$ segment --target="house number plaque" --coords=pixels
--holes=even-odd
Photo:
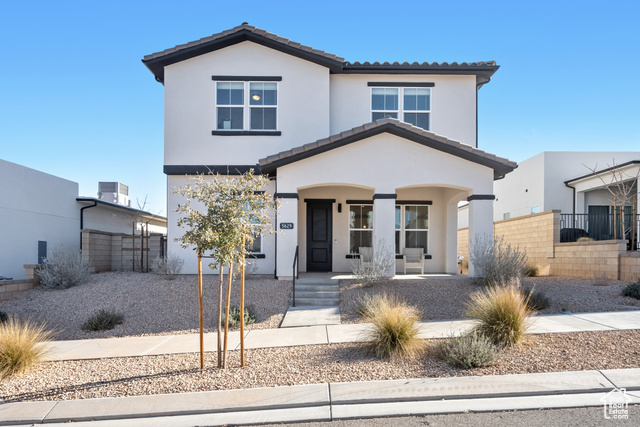
[[[280,223],[280,229],[285,230],[290,230],[294,228],[294,224],[290,222],[284,222]]]

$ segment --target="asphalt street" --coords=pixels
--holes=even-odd
[[[277,425],[296,427],[394,427],[398,426],[407,427],[446,427],[450,426],[463,427],[567,427],[636,426],[640,425],[640,405],[628,406],[628,419],[604,419],[604,407],[578,408],[498,412],[416,416],[408,417],[380,418],[349,420],[340,420],[329,422],[282,424]]]

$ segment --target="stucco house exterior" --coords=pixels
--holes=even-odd
[[[472,233],[491,234],[493,229],[493,183],[517,167],[515,163],[477,149],[477,94],[499,68],[494,61],[466,63],[351,63],[338,56],[297,43],[245,23],[230,30],[144,57],[143,62],[165,88],[165,126],[164,169],[168,184],[168,250],[185,258],[184,274],[197,271],[194,254],[173,240],[185,231],[177,226],[176,206],[181,200],[172,190],[187,183],[190,175],[211,171],[234,175],[250,170],[270,176],[269,192],[283,200],[274,217],[279,233],[261,237],[253,248],[257,272],[283,278],[291,277],[294,254],[299,246],[300,271],[348,272],[361,247],[376,247],[381,240],[397,254],[396,271],[402,271],[401,255],[404,248],[423,248],[425,272],[457,272],[457,209],[459,201],[468,200],[470,205],[469,226]]]

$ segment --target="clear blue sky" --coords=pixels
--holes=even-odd
[[[292,40],[342,56],[348,61],[497,61],[501,68],[479,94],[479,148],[519,162],[542,151],[587,150],[640,151],[640,1],[407,1],[302,1],[129,1],[0,0],[0,158],[79,182],[81,196],[96,196],[98,181],[118,181],[129,185],[133,206],[148,195],[147,210],[166,215],[166,178],[163,172],[163,88],[141,62],[142,56],[235,27],[244,21]]]

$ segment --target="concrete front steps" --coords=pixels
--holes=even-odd
[[[315,277],[302,278],[296,280],[295,293],[295,303],[296,307],[305,306],[318,306],[327,307],[339,305],[339,290],[338,279]]]

